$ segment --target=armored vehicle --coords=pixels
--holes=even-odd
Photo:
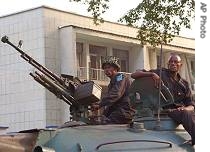
[[[142,78],[134,80],[130,88],[130,97],[132,105],[136,110],[136,114],[133,120],[130,124],[101,124],[99,116],[93,114],[90,109],[91,104],[100,101],[101,87],[96,84],[92,81],[81,82],[80,80],[72,76],[63,75],[60,77],[54,74],[46,68],[41,65],[19,48],[12,44],[8,39],[5,35],[1,40],[15,48],[22,55],[20,56],[40,71],[30,74],[34,79],[70,106],[70,113],[71,117],[69,122],[55,128],[53,127],[28,130],[25,130],[15,133],[0,135],[0,152],[97,152],[151,152],[193,152],[194,148],[187,142],[190,138],[189,134],[183,129],[183,127],[175,123],[168,117],[166,112],[161,108],[164,106],[174,104],[173,98],[169,90],[163,85],[160,90],[154,87],[153,80],[149,77]]]

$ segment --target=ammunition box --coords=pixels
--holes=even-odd
[[[91,105],[89,104],[97,102],[99,101],[101,97],[102,87],[96,84],[92,81],[91,81],[84,83],[78,86],[75,91],[74,96],[75,99],[78,104],[85,105]]]

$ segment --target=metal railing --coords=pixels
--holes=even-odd
[[[87,79],[87,68],[85,67],[79,67],[77,70],[77,76],[81,79]]]
[[[105,81],[109,81],[109,78],[104,74],[104,70],[102,69],[91,68],[87,69],[86,67],[79,67],[77,71],[77,76],[81,79],[88,79],[89,77],[89,80]],[[122,72],[120,73],[124,73],[131,79],[130,75],[132,74],[130,73]]]

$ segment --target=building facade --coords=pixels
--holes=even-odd
[[[142,46],[136,37],[137,29],[120,24],[110,22],[106,22],[98,26],[94,26],[92,18],[87,17],[72,13],[54,9],[46,6],[43,6],[0,17],[0,36],[8,35],[10,41],[16,43],[20,40],[24,41],[21,49],[31,56],[38,62],[45,66],[53,72],[59,75],[66,74],[76,76],[83,80],[92,80],[102,86],[106,86],[109,81],[104,75],[101,65],[104,56],[111,55],[116,56],[120,59],[121,71],[128,74],[138,69],[151,69],[157,67],[160,54],[160,47],[154,49],[147,45]],[[29,74],[37,69],[35,68],[22,59],[16,50],[4,43],[0,43],[0,125],[8,126],[10,131],[17,131],[25,129],[42,128],[53,125],[59,125],[69,120],[69,109],[68,105],[58,99],[51,93],[35,81]],[[180,54],[184,63],[180,74],[190,82],[193,90],[194,78],[195,50],[194,39],[179,37],[175,37],[173,41],[168,45],[163,45],[163,66],[166,66],[167,60],[171,52],[176,52]]]

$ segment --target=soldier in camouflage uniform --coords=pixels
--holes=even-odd
[[[92,106],[93,109],[96,110],[102,107],[104,107],[104,109],[102,117],[102,122],[105,123],[113,123],[117,124],[130,123],[132,120],[134,114],[134,110],[132,109],[130,105],[130,101],[129,97],[128,90],[130,86],[130,80],[124,74],[120,73],[119,74],[120,66],[118,63],[118,58],[111,56],[107,56],[104,60],[102,64],[102,69],[104,69],[104,72],[106,76],[110,78],[110,82],[108,86],[108,90],[107,94],[103,97],[99,103]]]

